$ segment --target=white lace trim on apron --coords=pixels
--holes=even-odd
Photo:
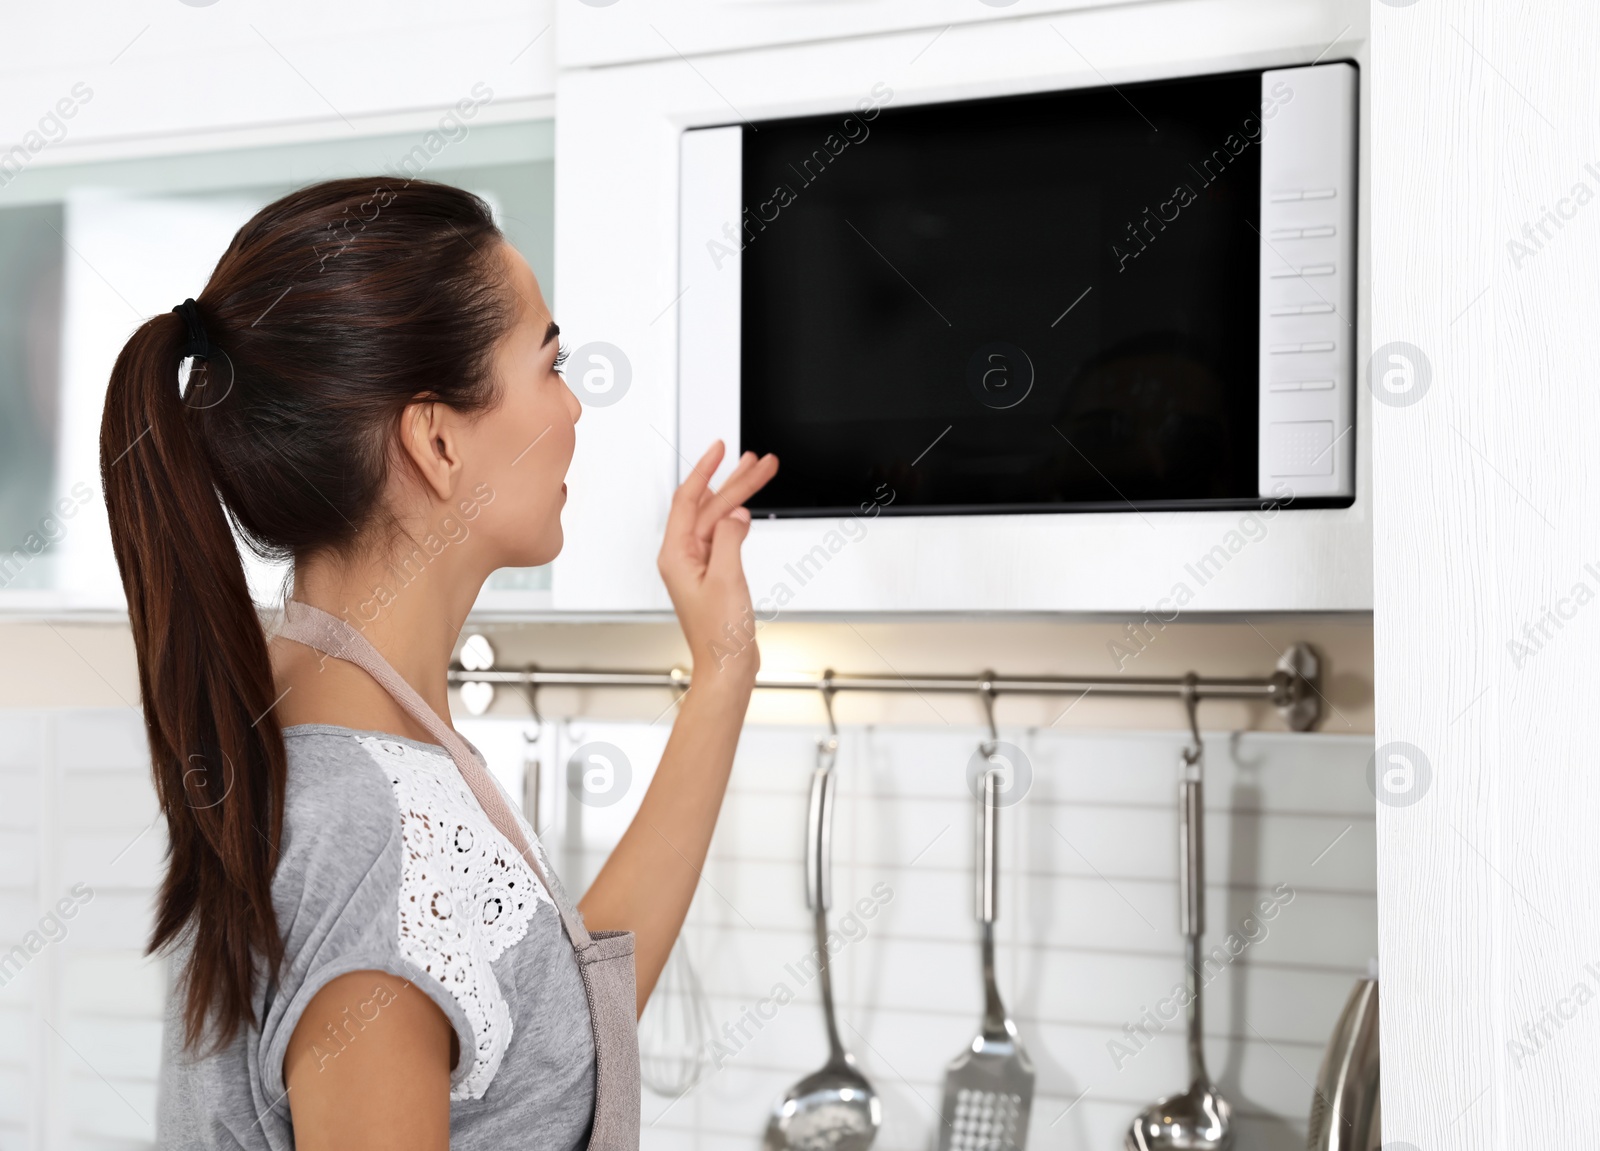
[[[473,1044],[462,1043],[461,1059],[471,1064],[451,1092],[451,1100],[478,1099],[485,1093],[507,1048],[513,1028],[509,1010],[490,964],[524,937],[540,902],[555,906],[524,860],[490,822],[450,758],[387,739],[359,735],[359,741],[387,775],[394,789],[401,820],[403,847],[398,919],[399,949],[405,957],[437,979],[457,1001],[473,1029]]]

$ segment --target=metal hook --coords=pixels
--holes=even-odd
[[[1203,753],[1203,745],[1197,721],[1197,711],[1199,702],[1197,673],[1191,671],[1184,676],[1181,687],[1181,697],[1185,706],[1193,744],[1182,752],[1185,766],[1194,766],[1200,759]]]
[[[834,683],[834,673],[831,668],[824,671],[819,687],[826,712],[831,737],[837,739],[838,733],[833,707],[833,698],[838,690]]]
[[[837,691],[834,681],[834,673],[831,668],[824,671],[819,687],[826,713],[830,735],[825,739],[819,738],[817,742],[819,767],[823,762],[825,757],[830,768],[839,746],[838,731],[833,706],[833,698]]]
[[[995,755],[1000,742],[994,716],[994,700],[997,693],[993,681],[993,670],[985,672],[979,686],[980,697],[984,706],[990,737],[988,741],[980,741],[979,750],[986,759]]]

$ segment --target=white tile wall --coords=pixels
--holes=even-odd
[[[141,955],[164,844],[135,711],[0,711],[0,955],[37,927],[48,906],[78,882],[95,892],[66,930],[0,985],[0,1149],[152,1147],[163,971]],[[1035,778],[1026,799],[1002,812],[1001,987],[1039,1072],[1031,1147],[1115,1150],[1133,1112],[1184,1082],[1181,1018],[1118,1070],[1107,1045],[1183,978],[1176,921],[1175,735],[1002,732],[1027,753]],[[1366,736],[1208,736],[1208,942],[1216,945],[1282,883],[1295,893],[1271,921],[1248,925],[1255,941],[1207,988],[1208,1061],[1241,1117],[1240,1149],[1299,1147],[1322,1047],[1351,984],[1376,952],[1375,857]],[[855,938],[835,960],[842,1033],[884,1099],[883,1151],[931,1146],[943,1066],[970,1040],[982,1005],[972,904],[974,802],[963,780],[976,729],[864,728],[843,732],[835,836],[835,916],[883,883],[893,895],[873,918],[842,925]],[[756,1148],[770,1102],[825,1057],[815,982],[798,973],[812,946],[803,888],[803,827],[816,730],[751,726],[743,737],[730,793],[683,943],[706,994],[705,1021],[724,1043],[707,1058],[708,1075],[681,1099],[645,1094],[645,1150]],[[533,725],[497,719],[461,723],[515,796],[537,781],[542,827],[572,892],[581,892],[635,809],[668,733],[666,717],[656,724],[547,723],[529,746]],[[607,808],[574,803],[564,766],[576,747],[600,739],[623,749],[633,784]],[[684,1063],[685,983],[678,959],[641,1025],[645,1048]],[[748,1014],[781,983],[795,998],[766,1021]]]
[[[164,974],[160,963],[142,956],[165,845],[149,775],[145,738],[139,714],[131,709],[0,711],[0,1064],[0,1148],[106,1150],[154,1146],[155,1098]],[[46,920],[54,905],[81,883],[92,893],[69,920]]]

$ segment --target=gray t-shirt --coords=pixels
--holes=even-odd
[[[355,970],[381,970],[407,979],[445,1012],[460,1042],[460,1058],[451,1076],[450,1141],[453,1149],[534,1147],[557,1150],[583,1147],[594,1115],[595,1063],[589,1010],[577,962],[548,891],[488,819],[443,748],[398,737],[325,725],[286,728],[287,778],[281,858],[273,883],[274,906],[285,943],[285,963],[275,987],[259,980],[255,998],[258,1027],[242,1028],[230,1046],[200,1058],[182,1050],[181,1001],[169,988],[158,1098],[158,1144],[164,1148],[217,1148],[282,1151],[295,1145],[282,1063],[290,1038],[309,1000],[332,979]],[[324,1064],[374,1034],[385,1000],[376,997],[352,1005],[332,1033],[320,1036],[312,1052]],[[566,899],[530,827],[522,826],[559,898]],[[169,966],[175,979],[188,953],[181,946]]]

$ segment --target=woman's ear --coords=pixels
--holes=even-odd
[[[427,400],[418,400],[406,406],[401,415],[400,430],[401,446],[430,490],[441,500],[450,500],[462,465],[462,461],[453,410],[443,403]]]

